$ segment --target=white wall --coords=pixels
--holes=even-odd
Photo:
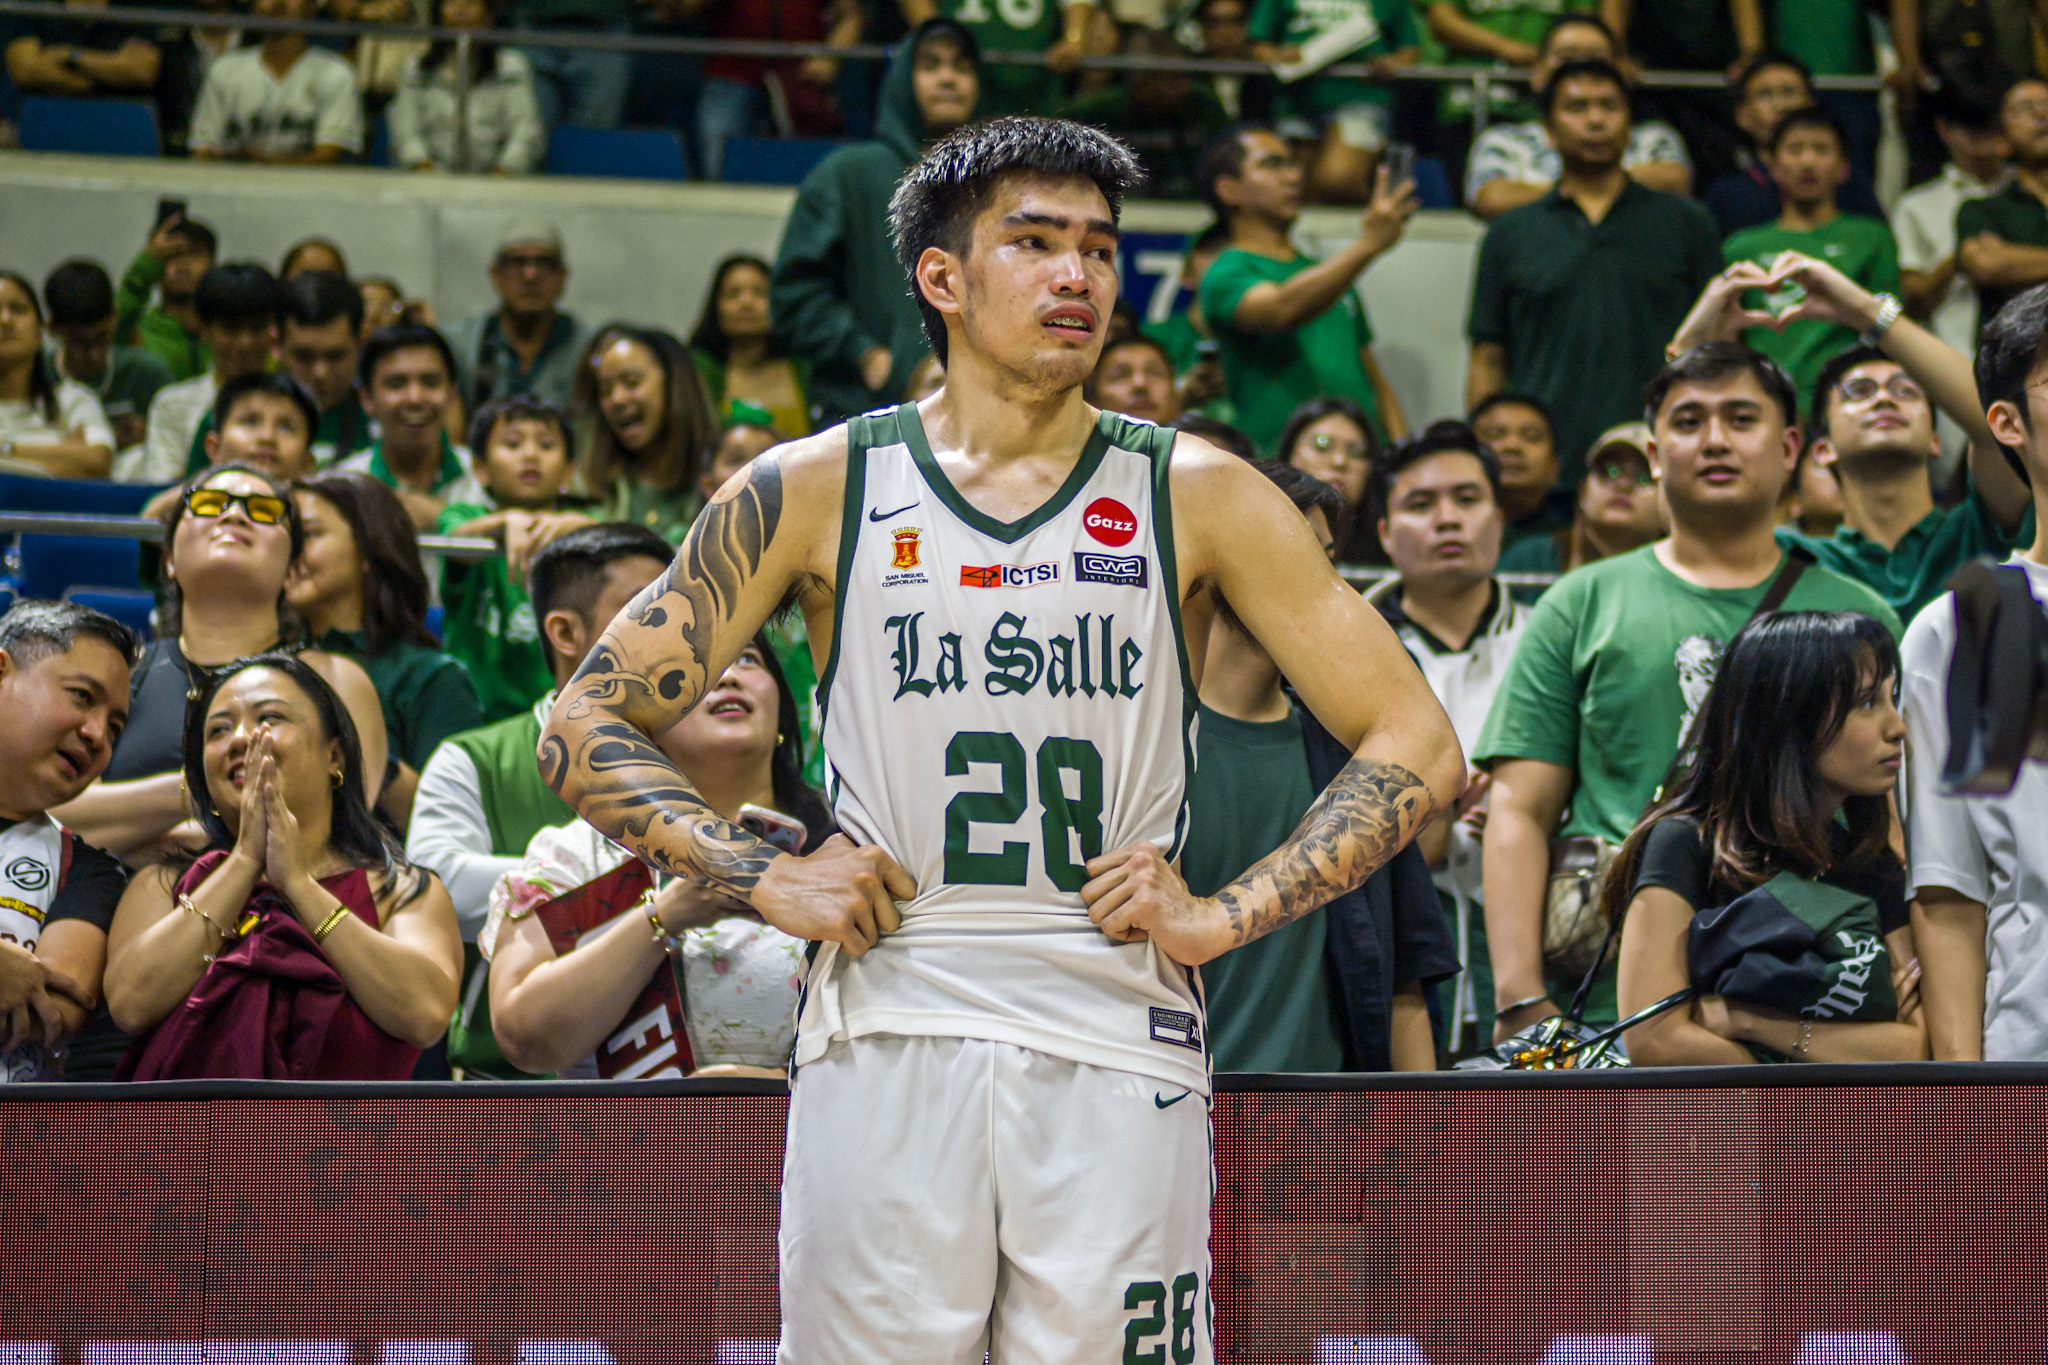
[[[774,188],[573,179],[422,175],[377,169],[261,168],[193,162],[0,152],[0,265],[39,282],[50,268],[74,255],[99,259],[117,278],[149,232],[159,197],[181,198],[220,235],[223,259],[254,258],[275,264],[291,244],[307,236],[328,236],[342,245],[354,273],[390,275],[449,319],[493,306],[485,270],[497,232],[516,219],[552,220],[563,234],[571,274],[563,305],[591,322],[624,318],[687,333],[698,314],[712,265],[729,252],[748,251],[772,259],[794,191]],[[1462,328],[1480,225],[1459,213],[1419,214],[1403,243],[1369,270],[1363,282],[1381,360],[1414,424],[1462,410],[1464,348]],[[1138,204],[1124,216],[1132,230],[1192,232],[1206,224],[1208,211],[1192,204]],[[1302,237],[1306,249],[1325,255],[1356,233],[1355,213],[1318,209],[1304,219]]]

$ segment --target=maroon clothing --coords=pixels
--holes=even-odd
[[[400,1080],[409,1078],[421,1051],[383,1031],[353,1001],[309,930],[298,921],[282,894],[261,881],[253,889],[247,908],[260,913],[260,923],[245,937],[227,947],[173,1012],[129,1049],[116,1072],[116,1080],[223,1078],[318,1080]],[[366,872],[353,869],[319,881],[321,886],[373,929],[381,923]],[[179,880],[175,892],[188,895],[227,857],[225,851],[205,853]]]
[[[763,59],[715,56],[707,58],[702,69],[707,77],[753,86],[762,86],[765,73],[772,70],[783,92],[796,133],[819,136],[839,131],[843,124],[830,91],[802,81],[800,60],[767,61]],[[822,43],[828,35],[824,0],[725,0],[712,22],[712,36],[722,39]]]

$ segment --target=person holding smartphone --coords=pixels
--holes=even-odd
[[[569,952],[559,952],[544,907],[584,890],[609,889],[629,854],[581,819],[537,834],[517,871],[502,877],[491,894],[489,916],[477,944],[488,961],[491,1024],[506,1058],[523,1071],[579,1077],[598,1076],[597,1057],[642,1026],[646,987],[674,961],[685,1037],[676,1054],[691,1061],[693,1073],[782,1075],[794,1040],[794,1015],[806,944],[762,922],[750,909],[694,881],[656,877],[646,898],[624,897],[620,911],[579,934]],[[796,699],[764,634],[759,634],[693,710],[658,742],[720,815],[792,854],[823,843],[836,829],[821,794],[804,783]]]

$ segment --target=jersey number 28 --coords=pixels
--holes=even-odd
[[[958,732],[946,747],[946,774],[953,779],[968,776],[971,764],[994,764],[1002,775],[1000,791],[959,791],[945,807],[944,878],[950,884],[1024,886],[1028,878],[1030,847],[1026,842],[1005,842],[997,852],[971,852],[970,833],[973,824],[1013,825],[1025,816],[1034,785],[1040,812],[1041,858],[1046,875],[1061,892],[1077,893],[1088,879],[1084,863],[1101,853],[1103,840],[1103,768],[1099,752],[1091,741],[1059,736],[1048,737],[1037,747],[1034,784],[1029,778],[1025,748],[1013,734],[985,731]],[[1075,777],[1076,795],[1067,795],[1067,776]],[[1079,860],[1074,859],[1073,834],[1078,836]]]

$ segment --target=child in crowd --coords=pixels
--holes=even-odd
[[[280,483],[313,473],[311,440],[318,423],[318,410],[310,393],[295,379],[286,373],[261,371],[236,377],[221,387],[200,442],[208,466],[244,465],[256,468]],[[174,486],[153,497],[143,510],[144,516],[157,517],[183,496],[184,485]]]
[[[555,685],[524,581],[533,556],[554,538],[593,522],[589,517],[557,509],[573,463],[573,436],[565,416],[553,405],[533,395],[517,395],[490,402],[477,413],[469,433],[475,472],[489,496],[490,504],[452,503],[440,512],[441,533],[497,539],[505,552],[479,561],[448,560],[442,569],[443,647],[466,665],[477,686],[487,722],[505,719],[535,705]]]
[[[1622,847],[1607,881],[1604,911],[1621,917],[1618,994],[1623,1017],[1699,982],[1700,996],[1628,1031],[1627,1047],[1635,1065],[1716,1065],[1787,1061],[1872,1062],[1924,1059],[1928,1052],[1904,865],[1892,848],[1891,797],[1903,760],[1906,726],[1895,704],[1901,671],[1897,645],[1886,626],[1859,612],[1798,612],[1761,615],[1730,642],[1698,716],[1696,757],[1674,794],[1652,808]]]

